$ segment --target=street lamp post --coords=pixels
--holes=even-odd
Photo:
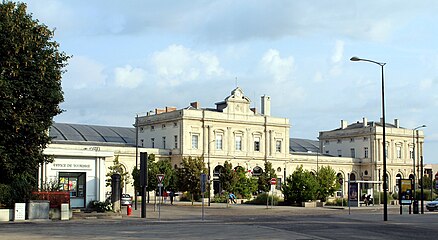
[[[413,168],[413,193],[414,201],[417,200],[416,197],[416,193],[417,183],[416,185],[417,179],[417,175],[415,170],[416,166],[415,161],[415,133],[418,129],[426,127],[426,125],[422,125],[413,129],[412,140],[413,146],[412,150]]]
[[[379,65],[381,68],[381,89],[382,105],[383,135],[383,179],[384,193],[383,197],[384,211],[384,221],[387,221],[387,181],[386,156],[386,129],[385,110],[384,89],[384,67],[386,63],[379,62],[371,60],[366,59],[362,59],[354,56],[349,60],[354,61],[361,61],[370,62]]]
[[[416,174],[415,167],[416,169],[415,158],[415,133],[418,129],[426,127],[426,125],[422,125],[413,129],[412,140],[413,146],[412,151],[413,167],[414,184],[414,200],[415,198],[416,182]]]

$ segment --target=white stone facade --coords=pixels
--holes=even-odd
[[[325,154],[341,157],[351,157],[357,159],[359,168],[351,172],[351,177],[357,180],[382,181],[383,175],[383,127],[381,122],[369,122],[364,117],[363,121],[348,125],[345,121],[341,121],[341,126],[337,129],[329,131],[323,131],[319,133],[320,147]],[[386,124],[387,167],[388,185],[389,192],[396,191],[396,178],[408,178],[414,176],[413,166],[415,161],[416,170],[415,175],[417,179],[420,174],[419,168],[420,164],[420,157],[422,156],[424,139],[424,133],[420,130],[413,130],[400,127],[398,119],[396,119],[393,124]],[[415,150],[415,154],[411,153]]]

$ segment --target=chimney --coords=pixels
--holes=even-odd
[[[199,109],[200,107],[200,103],[197,101],[195,102],[190,103],[190,106],[196,109]]]
[[[250,108],[251,111],[255,114],[257,114],[257,109],[255,108]]]
[[[270,116],[270,97],[265,95],[264,94],[261,98],[261,114],[266,116]]]
[[[156,108],[155,110],[155,114],[160,114],[165,112],[165,110],[163,109]]]
[[[397,127],[395,128],[400,128],[399,119],[394,119],[394,125]]]
[[[380,119],[380,123],[383,125],[384,124],[382,116]]]
[[[341,129],[343,129],[347,128],[347,124],[348,125],[347,121],[343,120],[341,120]]]
[[[176,110],[176,107],[165,107],[165,112],[171,112]]]
[[[368,125],[367,118],[363,117],[363,126],[366,127]]]

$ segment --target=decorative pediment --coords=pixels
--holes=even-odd
[[[217,109],[230,114],[252,115],[255,113],[250,110],[250,106],[251,100],[247,97],[245,96],[243,91],[240,87],[236,87],[231,93],[231,95],[226,98],[223,102],[216,103],[217,107]]]

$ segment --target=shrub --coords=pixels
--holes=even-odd
[[[225,195],[215,195],[217,196],[213,196],[215,197],[211,199],[212,202],[217,203],[226,203],[227,201],[227,196]]]
[[[270,196],[267,195],[269,194],[264,193],[263,194],[259,194],[255,199],[245,202],[245,203],[259,205],[266,205],[267,201],[268,200],[268,204],[271,205],[272,205],[272,195]],[[274,196],[273,199],[273,205],[275,205],[277,206],[280,199],[278,196]],[[266,198],[268,197],[268,199]]]
[[[98,212],[100,212],[113,211],[112,204],[112,203],[108,201],[102,202],[95,200],[90,202],[89,207],[90,208]]]
[[[330,206],[348,206],[348,202],[346,198],[337,198],[332,201],[327,201],[325,205]]]
[[[11,198],[11,187],[8,185],[4,184],[0,184],[0,208],[7,207],[12,205]]]

